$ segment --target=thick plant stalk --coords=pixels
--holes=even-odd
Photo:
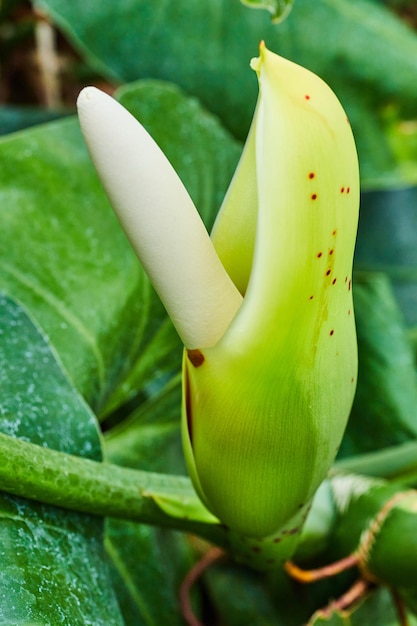
[[[223,547],[228,547],[228,540],[224,528],[201,505],[188,479],[184,477],[165,475],[129,469],[106,463],[102,463],[56,451],[0,433],[0,491],[63,508],[100,516],[113,517],[195,533]],[[172,501],[177,504],[173,509]]]
[[[0,491],[72,510],[96,515],[114,517],[194,533],[227,550],[231,550],[230,533],[203,508],[187,478],[133,470],[65,454],[0,433]],[[313,501],[295,557],[296,561],[321,555],[324,549],[341,558],[356,554],[358,558],[346,558],[345,563],[349,567],[358,563],[369,580],[391,586],[416,612],[415,585],[417,578],[417,545],[415,541],[415,527],[417,523],[417,491],[403,489],[384,480],[354,475],[344,475],[325,481]],[[259,550],[254,553],[259,559],[257,564],[260,569],[270,569],[268,558],[273,558],[273,553],[261,555]],[[235,545],[236,556],[245,561],[245,552],[240,553]],[[253,547],[260,546],[254,540]]]

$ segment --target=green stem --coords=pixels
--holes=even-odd
[[[408,442],[381,450],[336,461],[329,476],[333,476],[342,473],[351,473],[379,477],[400,482],[411,485],[417,483],[417,442]]]
[[[48,504],[95,515],[118,518],[175,529],[196,534],[222,547],[227,547],[228,543],[226,530],[218,523],[210,523],[195,521],[181,517],[169,515],[162,510],[156,502],[158,494],[168,492],[180,501],[198,500],[188,478],[133,470],[106,463],[102,463],[56,451],[17,439],[0,433],[0,490],[12,494]]]

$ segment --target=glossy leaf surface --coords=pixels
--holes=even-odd
[[[358,386],[350,418],[341,449],[341,455],[349,455],[374,450],[415,439],[417,435],[417,376],[415,370],[413,350],[406,331],[404,321],[395,299],[388,279],[384,274],[372,273],[358,273],[354,282],[354,296],[358,338],[359,358]]]
[[[417,36],[388,9],[370,0],[323,0],[319,2],[297,0],[289,17],[282,24],[273,25],[267,11],[253,11],[236,0],[214,0],[208,3],[197,0],[180,0],[174,3],[122,0],[116,4],[92,0],[88,3],[78,0],[69,3],[64,0],[36,0],[35,5],[47,11],[94,67],[117,82],[146,77],[173,80],[197,97],[241,139],[246,135],[256,99],[256,83],[249,70],[245,71],[251,57],[256,55],[260,39],[264,39],[269,48],[319,74],[333,89],[343,103],[350,118],[357,139],[363,179],[368,186],[384,186],[406,180],[417,180],[415,155],[404,164],[403,145],[410,145],[408,133],[401,123],[415,117],[415,101]]]
[[[123,622],[110,581],[103,543],[104,535],[103,519],[82,515],[8,496],[0,496],[0,553],[2,565],[0,573],[0,625],[36,623],[49,624],[61,623],[122,626]],[[2,432],[25,439],[40,445],[98,460],[101,456],[100,441],[95,419],[85,403],[69,383],[45,338],[18,305],[1,296],[0,301],[0,375],[2,394],[0,404],[0,427]]]

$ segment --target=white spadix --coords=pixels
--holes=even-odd
[[[189,195],[167,158],[140,123],[114,99],[94,87],[86,87],[79,95],[77,105],[81,127],[92,159],[115,212],[144,268],[169,314],[185,346],[189,349],[210,347],[215,345],[225,332],[240,306],[243,299],[220,262],[209,236]]]

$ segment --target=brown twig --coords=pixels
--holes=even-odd
[[[284,566],[285,571],[293,578],[298,581],[306,584],[315,582],[322,579],[334,576],[353,567],[358,565],[359,559],[358,555],[354,553],[354,554],[348,556],[324,567],[310,570],[306,570],[299,567],[290,561],[287,561]]]
[[[369,583],[362,579],[359,579],[350,587],[346,593],[341,596],[336,600],[332,601],[325,607],[316,612],[308,622],[307,626],[311,626],[316,620],[318,616],[326,618],[331,616],[334,611],[342,611],[349,608],[363,597],[369,590]]]
[[[190,569],[183,581],[180,591],[180,601],[182,614],[188,626],[203,626],[203,624],[198,620],[193,611],[190,599],[190,594],[192,587],[202,575],[211,565],[225,556],[225,551],[217,547],[213,547]]]
[[[391,589],[391,593],[398,617],[400,626],[409,626],[409,622],[406,611],[405,604],[399,594],[395,591]]]

